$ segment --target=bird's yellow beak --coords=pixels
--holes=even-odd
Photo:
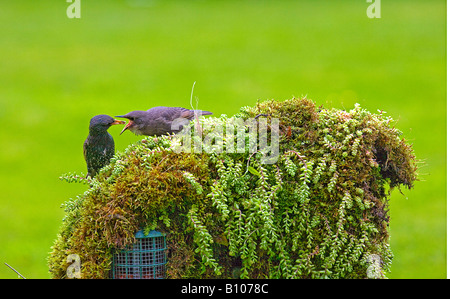
[[[131,126],[135,123],[131,120],[129,120],[128,124],[125,126],[119,135],[120,135],[125,131]],[[123,123],[125,123],[124,121]]]
[[[123,121],[114,119],[114,122],[110,125],[115,125],[124,124],[127,122]]]

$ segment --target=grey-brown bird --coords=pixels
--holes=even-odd
[[[199,116],[204,115],[209,115],[213,114],[212,112],[199,110],[191,110],[179,107],[172,107],[158,106],[145,111],[136,110],[120,116],[115,117],[127,118],[129,121],[120,134],[121,134],[128,129],[129,130],[137,135],[160,136],[169,133],[176,133],[182,130],[183,126],[189,123],[189,121],[194,119],[195,115]]]
[[[125,121],[117,120],[107,115],[95,115],[90,121],[89,130],[89,134],[83,145],[83,150],[84,156],[87,166],[88,176],[93,177],[97,174],[100,169],[109,164],[110,160],[114,155],[115,149],[114,139],[107,131],[112,125],[125,124]]]

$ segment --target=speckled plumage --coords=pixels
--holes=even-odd
[[[111,125],[124,124],[124,121],[119,121],[107,115],[96,115],[90,121],[89,130],[89,134],[83,145],[83,150],[84,156],[87,166],[88,176],[93,177],[97,174],[99,170],[109,163],[115,152],[115,146],[113,138],[107,131]]]

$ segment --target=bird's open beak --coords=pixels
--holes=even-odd
[[[119,135],[120,135],[125,131],[132,125],[132,122],[133,121],[129,120],[128,124],[123,128]],[[124,115],[118,115],[120,116],[116,116],[114,117],[126,118],[126,116]],[[125,121],[121,121],[123,125],[124,124],[126,123]]]
[[[119,135],[120,135],[125,131],[131,126],[135,123],[131,120],[129,120],[129,121],[123,129]],[[125,123],[124,121],[123,123]]]
[[[115,125],[124,124],[127,122],[123,121],[114,119],[114,122],[110,125]]]

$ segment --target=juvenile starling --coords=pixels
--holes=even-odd
[[[194,110],[178,107],[170,107],[158,106],[145,111],[133,111],[121,116],[115,116],[118,117],[127,118],[129,121],[120,134],[121,134],[128,129],[137,135],[159,136],[169,133],[176,133],[180,131],[184,125],[188,124],[190,120],[194,119],[196,113],[198,116],[205,115],[209,115],[214,114],[208,111]]]
[[[89,130],[89,134],[83,145],[83,151],[87,166],[88,176],[93,177],[97,174],[99,170],[109,163],[110,159],[113,157],[115,150],[115,146],[113,138],[107,131],[111,125],[123,124],[127,123],[124,121],[116,120],[107,115],[96,115],[90,121]]]

